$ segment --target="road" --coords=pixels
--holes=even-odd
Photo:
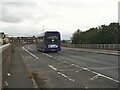
[[[43,53],[39,51],[36,50],[35,45],[27,45],[23,47],[20,47],[19,49],[20,53],[24,62],[27,66],[28,69],[32,72],[34,72],[34,78],[37,83],[39,87],[55,88],[97,88],[118,88],[118,82],[119,84],[118,75],[118,56],[114,55],[98,54],[97,53],[83,52],[74,50],[70,50],[65,48],[63,48],[61,52],[53,53]]]

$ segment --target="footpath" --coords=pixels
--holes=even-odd
[[[8,87],[6,88],[34,88],[34,87],[32,83],[31,78],[30,80],[27,74],[26,68],[22,60],[22,58],[17,47],[16,49],[15,47],[14,52],[12,56],[12,62],[10,68],[10,76],[8,78]]]
[[[61,48],[66,49],[73,50],[86,52],[97,53],[102,54],[115,55],[119,56],[120,55],[120,51],[114,50],[109,50],[97,49],[92,49],[80,48],[73,48],[67,47],[63,47]]]

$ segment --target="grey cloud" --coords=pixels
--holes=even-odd
[[[25,33],[26,31],[24,30],[24,27],[16,26],[16,25],[13,25],[13,26],[7,26],[7,27],[3,27],[2,30],[3,31],[9,35],[13,36],[24,35],[24,34],[27,34]],[[28,33],[28,32],[27,32]]]
[[[29,9],[31,7],[36,6],[36,2],[29,2],[29,0],[24,0],[27,2],[18,1],[17,3],[17,0],[16,1],[15,3],[14,0],[12,1],[13,0],[8,1],[10,0],[6,0],[2,2],[0,2],[0,8],[1,6],[0,11],[0,21],[6,22],[9,23],[19,23],[23,21],[25,19],[23,18],[27,18],[25,16],[26,16],[24,12],[23,13],[22,10],[23,8],[23,12],[25,7],[26,10],[26,8]],[[27,14],[27,17],[28,19],[30,15],[28,16]],[[20,9],[20,13],[19,11]]]
[[[16,26],[6,26],[8,27],[3,27],[1,28],[2,30],[3,31],[9,35],[14,36],[18,35],[22,32],[20,32],[21,30],[20,29],[15,27]]]
[[[48,1],[49,4],[62,7],[79,7],[83,6],[83,3],[78,0],[77,0],[74,2],[71,0],[66,1],[68,0],[64,1],[66,0],[62,1]]]
[[[18,1],[20,2],[2,2],[0,3],[4,6],[7,6],[11,7],[9,6],[16,7],[29,7],[27,6],[32,7],[37,5],[37,3],[33,2],[22,2]]]
[[[23,21],[22,18],[19,17],[14,15],[3,15],[2,20],[3,22],[12,23],[19,23]]]
[[[61,20],[65,17],[64,16],[57,14],[50,12],[52,13],[46,12],[42,12],[44,13],[43,16],[36,17],[34,20],[36,21],[36,23],[42,22],[46,20]]]
[[[1,13],[0,16],[1,19],[0,19],[2,22],[13,23],[18,23],[23,21],[21,17],[16,13],[15,12],[11,12],[11,9],[7,8],[8,7],[3,7],[2,10],[2,12],[0,12]]]
[[[36,35],[38,32],[37,31],[41,32],[39,31],[41,30],[36,30],[36,29],[30,26],[31,27],[27,27],[20,25],[13,25],[11,26],[3,27],[2,26],[1,31],[3,31],[9,35],[10,36],[21,36],[19,35],[29,36]]]

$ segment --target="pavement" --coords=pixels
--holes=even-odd
[[[74,50],[78,51],[89,52],[94,53],[98,53],[101,54],[99,53],[103,54],[114,55],[120,55],[120,51],[114,50],[109,50],[97,49],[92,49],[80,48],[73,48],[65,47],[61,47],[64,49]]]
[[[21,56],[19,52],[19,49],[17,48],[15,48],[12,58],[12,63],[10,67],[10,77],[8,77],[8,88],[34,88],[33,83],[32,85],[32,81],[33,80],[29,79],[28,74],[26,70],[26,68],[25,64],[24,64]]]

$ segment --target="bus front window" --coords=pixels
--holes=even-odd
[[[47,42],[51,42],[49,43],[54,42],[58,42],[58,37],[56,36],[48,36],[47,38]]]

